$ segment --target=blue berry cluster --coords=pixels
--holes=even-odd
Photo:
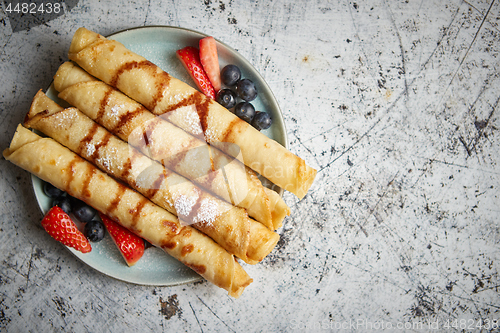
[[[216,98],[218,103],[228,109],[234,108],[234,113],[241,119],[249,123],[259,131],[267,129],[272,125],[272,119],[268,113],[256,111],[254,107],[250,102],[254,100],[258,94],[257,89],[253,81],[247,78],[242,78],[240,69],[235,65],[231,64],[224,67],[221,72],[221,80],[224,85],[228,87],[220,90],[217,94]],[[237,102],[239,98],[241,101]]]

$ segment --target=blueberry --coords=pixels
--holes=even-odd
[[[257,96],[257,90],[255,84],[249,79],[240,79],[236,84],[236,90],[238,97],[248,102],[254,100]]]
[[[254,118],[256,112],[254,107],[251,103],[247,102],[241,102],[236,105],[236,106],[234,110],[235,115],[236,115],[241,119],[249,123],[251,123],[253,118]]]
[[[101,241],[104,237],[104,232],[105,228],[102,222],[98,219],[93,219],[87,223],[86,224],[84,228],[84,233],[87,238],[91,241],[93,242],[97,242]]]
[[[83,223],[87,223],[91,221],[92,219],[96,214],[96,210],[89,206],[85,203],[82,201],[76,199],[72,204],[72,211],[74,215],[79,221]]]
[[[57,206],[62,209],[65,213],[70,214],[72,210],[71,200],[69,196],[65,195],[63,195],[59,197],[54,199],[52,202],[52,206]]]
[[[59,189],[51,184],[47,182],[44,182],[43,186],[43,190],[46,195],[52,198],[57,198],[65,194],[65,192]]]
[[[258,131],[267,129],[271,126],[272,122],[272,120],[269,114],[265,112],[257,112],[251,123]]]
[[[235,65],[230,64],[224,67],[221,72],[221,82],[227,86],[232,86],[236,84],[238,80],[240,80],[241,76],[241,72],[239,68]]]
[[[236,102],[236,95],[232,90],[228,89],[222,89],[217,93],[217,97],[216,98],[218,103],[225,107],[225,108],[229,109],[235,106]]]

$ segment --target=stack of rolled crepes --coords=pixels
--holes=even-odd
[[[4,157],[42,179],[82,200],[192,268],[207,280],[224,289],[237,298],[252,281],[235,258],[239,258],[249,264],[256,264],[268,255],[277,244],[279,237],[275,231],[291,211],[277,193],[262,186],[256,172],[301,198],[306,194],[317,172],[283,147],[259,132],[212,100],[171,76],[144,58],[128,50],[122,45],[81,27],[75,34],[70,49],[70,58],[82,67],[69,62],[61,65],[54,78],[54,86],[60,97],[74,107],[64,108],[55,103],[42,92],[36,94],[23,125],[48,135],[42,138],[20,125]]]
[[[184,225],[191,225],[213,239],[230,253],[235,255],[251,265],[262,260],[275,246],[279,238],[277,234],[262,224],[249,218],[245,210],[234,206],[212,195],[195,185],[187,179],[167,169],[159,163],[144,155],[111,133],[75,108],[62,108],[40,91],[35,97],[29,112],[25,118],[24,125],[35,129],[54,139],[113,177],[122,181],[161,207],[178,217]]]
[[[209,237],[190,226],[183,226],[176,217],[145,198],[145,197],[114,179],[51,138],[43,138],[19,125],[10,146],[2,153],[6,159],[77,198],[84,201],[99,211],[107,215],[152,244],[163,249],[169,254],[194,270],[209,281],[228,291],[229,295],[236,297],[240,296],[244,289],[252,280],[233,256]]]

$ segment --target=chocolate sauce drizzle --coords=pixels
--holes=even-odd
[[[112,200],[107,208],[107,211],[110,213],[114,212],[117,208],[124,194],[127,189],[127,187],[121,184],[120,183],[114,199]]]
[[[137,230],[136,226],[141,214],[141,212],[144,207],[144,206],[150,201],[143,197],[137,204],[134,208],[129,210],[129,212],[132,216],[131,227],[133,230]]]
[[[151,188],[146,191],[145,195],[150,199],[154,198],[154,197],[159,190],[163,182],[167,177],[168,176],[166,171],[167,170],[163,169],[162,173],[159,174],[158,177],[153,183],[151,187]]]
[[[137,68],[147,71],[153,76],[157,78],[156,83],[156,94],[152,98],[151,102],[147,103],[143,103],[149,110],[153,110],[156,106],[158,102],[161,98],[163,94],[164,89],[169,85],[171,77],[169,74],[163,71],[157,71],[157,66],[148,60],[138,61],[133,61],[125,63],[117,69],[116,73],[111,79],[109,83],[110,85],[119,89],[119,80],[121,75],[125,72],[130,71]]]
[[[120,175],[116,175],[121,179],[125,181],[129,178],[130,172],[132,170],[132,166],[134,163],[135,159],[140,157],[141,156],[139,152],[138,152],[134,149],[130,149],[129,152],[127,160],[124,164],[123,167],[122,173]],[[134,182],[131,181],[131,185],[135,187],[137,187],[134,179]]]
[[[113,88],[109,87],[104,94],[104,96],[101,100],[99,110],[96,116],[95,121],[99,123],[102,123],[102,117],[103,117],[105,113],[106,105],[108,104],[109,98],[112,92],[113,92]]]
[[[145,111],[144,107],[140,106],[135,110],[134,111],[125,113],[120,116],[118,121],[115,125],[115,126],[109,129],[111,131],[117,133],[124,133],[126,132],[122,129],[125,127],[137,116],[141,114],[141,113]]]
[[[139,67],[147,66],[150,62],[146,60],[140,62],[134,61],[126,63],[125,63],[120,67],[118,69],[115,74],[111,79],[109,84],[114,87],[117,87],[117,84],[120,77],[123,72],[132,70],[133,69]]]
[[[96,168],[92,165],[91,164],[87,164],[88,171],[85,174],[85,178],[83,182],[82,192],[82,196],[86,198],[90,198],[92,194],[89,188],[92,180],[96,172]]]
[[[82,153],[85,149],[87,145],[89,145],[92,141],[99,127],[97,124],[93,124],[93,125],[86,135],[81,141],[79,145],[77,153],[80,155],[82,155]],[[93,153],[97,153],[96,151]],[[89,156],[90,158],[93,156]]]

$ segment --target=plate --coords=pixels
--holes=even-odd
[[[108,234],[101,242],[92,243],[92,252],[85,254],[68,247],[73,254],[89,266],[98,271],[113,278],[127,282],[142,285],[169,286],[193,282],[202,279],[199,275],[158,248],[152,247],[147,248],[143,257],[133,267],[128,267]],[[173,76],[195,87],[195,84],[176,56],[175,51],[188,45],[197,46],[200,39],[208,35],[199,32],[182,28],[166,26],[149,26],[134,28],[118,32],[106,37],[119,41],[132,51],[141,55],[157,65]],[[267,130],[261,132],[288,148],[285,126],[280,108],[272,92],[262,77],[248,61],[232,48],[217,40],[217,45],[221,69],[227,64],[236,64],[241,70],[242,76],[253,80],[257,87],[259,94],[256,100],[252,102],[256,109],[270,113],[274,124]],[[36,198],[41,209],[44,214],[51,208],[51,200],[43,193],[43,181],[32,175],[33,186]],[[51,86],[47,92],[48,96],[62,105],[66,104],[58,99],[56,90]]]

